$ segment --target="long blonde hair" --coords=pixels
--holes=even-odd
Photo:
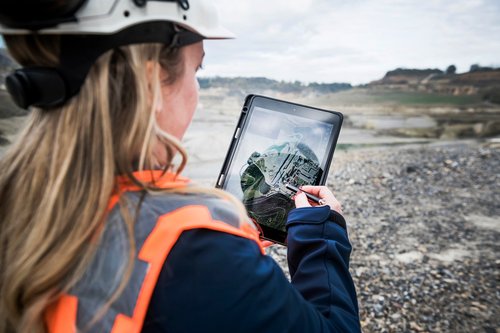
[[[188,157],[178,141],[166,133],[157,130],[152,102],[159,91],[159,67],[167,71],[169,83],[173,83],[182,72],[182,58],[180,49],[169,49],[159,44],[138,44],[119,48],[103,54],[92,67],[80,92],[63,106],[50,110],[33,109],[24,130],[0,162],[0,310],[0,332],[45,332],[43,314],[47,306],[62,293],[68,291],[81,277],[95,252],[89,241],[98,235],[106,216],[108,201],[116,189],[115,177],[121,174],[148,191],[162,191],[151,184],[142,183],[131,174],[138,169],[148,169],[154,167],[153,145],[156,139],[163,142],[171,162],[177,151],[182,157],[176,172],[181,171]],[[3,36],[11,54],[22,65],[52,66],[57,65],[59,40],[57,36]],[[135,252],[133,237],[133,213],[122,209],[128,232],[131,260]],[[224,193],[217,192],[237,205],[243,219],[244,212],[241,203]],[[149,79],[146,64],[151,61],[156,64],[153,75],[154,80]],[[124,286],[129,274],[126,274],[113,299],[115,299]],[[193,191],[216,193],[214,190],[193,189]],[[132,259],[126,272],[131,273]]]

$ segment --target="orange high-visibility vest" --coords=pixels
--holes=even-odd
[[[214,196],[170,193],[156,196],[142,193],[140,188],[133,186],[122,180],[120,185],[121,193],[112,197],[110,201],[110,210],[105,228],[94,259],[81,279],[69,293],[63,295],[47,309],[45,318],[49,333],[75,333],[81,330],[87,332],[133,333],[141,331],[146,314],[158,277],[170,251],[184,231],[201,228],[223,232],[254,240],[259,246],[264,255],[264,250],[259,240],[259,235],[257,231],[245,223],[240,224],[238,217],[230,203]],[[102,316],[100,311],[116,290],[123,276],[130,249],[127,239],[125,226],[117,204],[119,195],[126,195],[133,209],[141,204],[136,221],[134,235],[136,250],[133,272],[123,291]],[[189,180],[169,174],[162,175],[157,171],[145,171],[134,175],[139,179],[147,183],[154,179],[156,186],[164,188],[178,188],[187,186]]]

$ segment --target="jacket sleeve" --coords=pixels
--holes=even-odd
[[[343,217],[328,206],[293,209],[290,213],[287,221],[288,239],[288,261],[292,285],[301,293],[304,298],[313,304],[318,311],[339,331],[360,331],[359,322],[358,306],[355,288],[349,270],[349,260],[351,248],[346,229],[346,224]]]
[[[257,244],[250,240],[221,232],[203,229],[190,230],[182,234],[166,260],[151,300],[142,332],[262,332],[360,332],[359,319],[353,284],[347,269],[350,247],[345,229],[334,223],[318,220],[324,217],[321,208],[307,212],[301,208],[290,214],[289,225],[289,259],[293,273],[292,284],[287,280],[282,271],[272,258],[261,254]]]

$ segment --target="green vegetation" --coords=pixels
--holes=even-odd
[[[413,69],[401,68],[397,68],[397,69],[389,71],[386,73],[385,77],[396,76],[427,76],[433,74],[441,74],[444,72],[439,69]]]
[[[386,104],[408,106],[416,106],[420,105],[425,106],[437,105],[460,106],[475,105],[482,102],[482,97],[479,95],[457,95],[441,94],[425,92],[402,91],[386,90],[379,90],[368,88],[355,88],[348,91],[341,91],[324,97],[337,105],[381,105]]]
[[[373,103],[390,103],[406,105],[428,105],[432,104],[453,105],[460,106],[479,103],[481,102],[481,96],[475,95],[458,95],[440,94],[424,92],[409,92],[388,91],[384,92],[369,92],[372,97]]]
[[[330,93],[350,89],[352,88],[351,84],[345,83],[316,83],[316,82],[305,84],[299,81],[289,82],[283,81],[279,81],[262,77],[237,77],[233,78],[219,77],[213,77],[211,78],[199,78],[200,88],[204,89],[211,88],[227,88],[232,89],[236,88],[245,91],[259,91],[270,90],[285,93],[305,93],[309,92],[324,93]]]

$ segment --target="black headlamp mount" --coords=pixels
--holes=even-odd
[[[29,67],[16,70],[6,78],[6,87],[16,104],[22,108],[26,109],[32,105],[44,109],[48,109],[63,105],[67,101],[78,93],[91,67],[100,55],[111,49],[127,45],[143,43],[161,43],[173,48],[181,47],[201,41],[203,37],[191,31],[182,28],[170,22],[160,21],[153,21],[132,26],[111,35],[61,35],[60,56],[60,64],[56,68],[36,67]]]

